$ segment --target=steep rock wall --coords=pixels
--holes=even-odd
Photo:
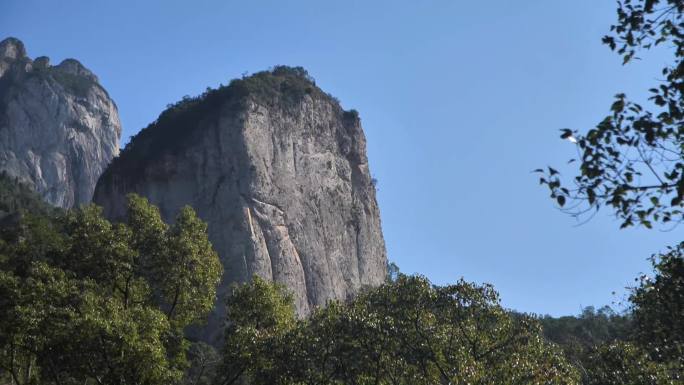
[[[113,157],[118,154],[121,129],[117,108],[107,93],[99,84],[96,76],[74,59],[67,59],[56,66],[50,66],[48,57],[41,57],[31,60],[27,55],[23,44],[17,39],[9,38],[0,42],[0,170],[18,178],[33,189],[45,200],[52,205],[67,208],[90,202],[97,180]]]
[[[224,316],[223,302],[229,283],[246,281],[255,274],[283,284],[293,293],[298,313],[303,315],[333,299],[344,299],[358,292],[362,287],[378,285],[384,281],[386,270],[386,254],[375,193],[368,166],[365,138],[356,112],[344,112],[336,100],[318,89],[302,69],[279,68],[271,72],[263,72],[210,92],[198,98],[185,100],[163,113],[158,120],[136,136],[98,182],[94,198],[95,202],[105,207],[106,215],[115,219],[125,216],[125,195],[130,192],[141,194],[160,207],[164,219],[171,220],[180,207],[189,203],[209,225],[210,239],[221,257],[225,270],[216,310],[211,317],[205,338],[220,329]]]

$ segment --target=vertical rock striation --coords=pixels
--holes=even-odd
[[[225,275],[219,291],[220,298],[226,294],[229,283],[245,281],[256,275],[284,284],[293,292],[298,314],[303,315],[333,299],[344,299],[356,293],[363,287],[382,284],[386,271],[386,254],[375,193],[368,166],[365,139],[357,113],[343,110],[335,99],[321,91],[301,68],[276,67],[273,71],[262,72],[191,99],[186,98],[160,115],[158,120],[139,133],[113,162],[100,179],[93,200],[103,206],[108,217],[121,218],[125,213],[125,194],[134,192],[147,197],[159,207],[165,219],[170,221],[180,207],[189,203],[209,225],[210,237],[224,264]],[[204,338],[219,330],[224,316],[223,301],[219,299]]]
[[[50,204],[67,208],[90,202],[97,180],[113,157],[118,154],[121,131],[117,108],[106,92],[99,84],[95,75],[74,59],[67,59],[56,66],[50,66],[48,57],[29,58],[22,42],[14,38],[9,38],[0,42],[0,170],[19,179],[31,187]]]

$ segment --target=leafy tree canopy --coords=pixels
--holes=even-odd
[[[330,101],[343,121],[358,122],[358,114],[355,110],[343,111],[338,100],[317,87],[315,81],[304,68],[279,65],[269,70],[257,72],[249,76],[231,80],[228,85],[221,85],[216,89],[209,88],[200,95],[183,97],[180,101],[168,105],[155,121],[130,138],[129,142],[105,172],[102,178],[106,181],[109,174],[124,173],[130,177],[143,177],[139,170],[145,170],[145,165],[165,155],[174,155],[190,142],[199,137],[200,130],[210,126],[207,122],[212,123],[228,112],[237,120],[243,118],[241,114],[251,102],[274,109],[288,110],[300,104],[308,96]]]
[[[585,363],[587,376],[585,383],[589,385],[672,385],[681,384],[672,376],[670,367],[651,360],[647,353],[636,345],[625,342],[615,342],[595,348]]]
[[[432,285],[425,278],[400,275],[395,281],[367,291],[348,303],[334,302],[316,312],[307,320],[295,320],[291,299],[280,287],[255,279],[254,284],[239,287],[228,302],[229,312],[234,315],[226,332],[226,343],[223,350],[224,364],[218,371],[217,383],[226,385],[247,382],[251,384],[509,384],[578,384],[578,373],[565,360],[558,349],[544,340],[538,322],[528,317],[514,317],[500,306],[498,295],[490,285],[479,286],[460,281],[456,284],[442,287]]]
[[[207,238],[206,227],[189,207],[181,210],[173,227],[162,223],[158,209],[142,198],[130,195],[127,223],[113,224],[102,217],[101,208],[90,206],[72,211],[57,219],[27,215],[15,229],[5,233],[0,244],[0,331],[0,382],[7,380],[15,384],[168,384],[179,381],[186,366],[187,341],[183,337],[183,330],[188,324],[200,322],[211,309],[222,270],[217,256]]]
[[[559,345],[563,350],[567,358],[575,365],[580,365],[589,358],[589,352],[596,346],[617,341],[621,341],[629,339],[632,333],[632,317],[627,314],[617,314],[610,307],[606,306],[597,310],[593,307],[585,307],[579,316],[566,316],[555,318],[548,316],[540,317],[539,320],[543,328],[544,336],[549,340]]]
[[[630,298],[633,309],[636,339],[657,361],[672,362],[679,368],[679,374],[684,380],[684,243],[671,248],[665,253],[651,258],[655,273],[652,277],[645,275],[641,277],[639,286],[633,289]]]

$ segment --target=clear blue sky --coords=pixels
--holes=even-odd
[[[48,55],[54,63],[73,56],[93,70],[118,104],[124,128],[123,142],[158,116],[167,104],[234,78],[279,64],[305,66],[323,89],[338,97],[345,107],[359,110],[367,137],[372,172],[379,181],[379,200],[389,256],[404,272],[424,274],[437,284],[462,278],[472,281],[493,283],[500,292],[505,306],[523,311],[561,315],[578,313],[581,306],[609,304],[620,299],[639,272],[649,272],[648,255],[680,240],[681,227],[672,231],[618,230],[618,223],[606,211],[581,227],[554,207],[530,170],[549,164],[561,166],[576,153],[572,145],[558,139],[560,127],[589,128],[605,116],[614,94],[621,91],[642,99],[668,57],[652,56],[627,67],[599,41],[614,19],[615,3],[609,0],[551,1],[547,0],[499,1],[412,0],[362,1],[271,1],[251,0],[141,1],[3,0],[0,10],[0,38],[13,35],[24,41],[31,56]]]

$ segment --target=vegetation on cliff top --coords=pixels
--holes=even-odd
[[[96,82],[86,77],[77,75],[56,69],[53,67],[48,69],[44,76],[49,76],[67,90],[79,97],[85,97],[90,89],[93,87],[97,87],[107,94],[107,92]],[[39,72],[35,70],[32,72],[36,73]]]
[[[303,67],[275,66],[273,69],[259,72],[242,78],[233,80],[227,85],[222,85],[215,89],[209,88],[202,94],[194,97],[186,96],[178,102],[168,105],[155,121],[130,138],[129,142],[118,157],[114,160],[105,173],[103,180],[113,172],[124,172],[131,176],[140,176],[140,170],[144,169],[144,165],[164,154],[174,154],[181,150],[196,135],[199,128],[203,127],[203,123],[215,121],[222,112],[229,111],[237,114],[242,111],[249,100],[276,108],[288,109],[299,104],[306,95],[323,98],[338,106],[341,118],[358,120],[358,114],[355,110],[343,111],[336,99],[325,93],[316,86],[315,81]]]

